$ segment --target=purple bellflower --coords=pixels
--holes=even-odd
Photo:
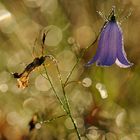
[[[101,31],[99,38],[98,46],[97,51],[95,55],[86,65],[87,66],[88,66],[92,65],[95,61],[98,66],[110,66],[115,63],[120,67],[125,68],[132,66],[133,64],[128,61],[126,55],[125,51],[124,50],[123,37],[121,29],[118,22],[117,23],[116,18],[114,12],[115,14],[115,9],[113,9],[110,15],[110,19],[107,21],[105,25]]]

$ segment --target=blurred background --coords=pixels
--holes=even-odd
[[[84,64],[88,62],[93,56],[97,48],[97,42],[87,51],[82,60],[76,68],[70,79],[71,83],[67,86],[66,90],[70,103],[72,112],[83,140],[140,140],[140,75],[140,44],[139,40],[140,28],[140,0],[0,0],[0,140],[78,140],[72,124],[69,118],[65,116],[49,122],[44,123],[40,123],[57,117],[65,114],[56,98],[48,81],[41,75],[45,75],[43,68],[38,69],[30,74],[29,82],[29,86],[24,89],[17,88],[17,81],[13,77],[12,73],[17,72],[21,73],[28,64],[32,62],[35,57],[41,57],[41,46],[42,30],[46,31],[50,29],[45,40],[45,55],[50,54],[56,57],[58,61],[63,80],[65,80],[67,75],[70,71],[84,48],[91,44],[96,38],[104,22],[96,11],[100,11],[107,16],[114,4],[116,7],[118,21],[127,15],[132,9],[132,15],[126,20],[121,25],[123,32],[125,49],[129,61],[135,63],[131,68],[123,69],[115,65],[105,68],[94,65],[88,68],[84,68]],[[48,65],[47,68],[56,90],[60,97],[62,96],[59,79],[54,65],[51,61],[47,61]]]

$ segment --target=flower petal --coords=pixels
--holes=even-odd
[[[105,34],[104,32],[103,36],[100,36],[104,39],[103,40],[99,40],[99,47],[102,46],[102,49],[101,50],[99,59],[97,61],[97,65],[104,66],[109,66],[113,64],[114,62],[115,64],[117,51],[118,33],[117,35],[118,31],[117,23],[115,22],[110,21],[107,25],[105,29]]]
[[[126,68],[132,66],[133,64],[128,61],[126,55],[124,48],[123,40],[122,31],[121,33],[121,29],[118,24],[118,33],[119,37],[118,35],[119,39],[117,49],[117,57],[116,64],[121,67]]]
[[[91,65],[96,61],[97,61],[100,56],[100,53],[103,52],[104,52],[105,55],[107,52],[106,47],[105,49],[102,42],[104,42],[107,38],[108,33],[110,29],[108,25],[107,27],[108,23],[103,29],[101,33],[99,38],[99,42],[97,50],[95,55],[86,65],[86,66],[90,66]]]
[[[91,66],[95,61],[96,63],[96,61],[98,58],[100,54],[98,50],[97,49],[96,55],[84,66]]]
[[[122,68],[127,68],[133,65],[133,64],[128,65],[122,64],[117,58],[115,62],[116,64],[117,65]]]

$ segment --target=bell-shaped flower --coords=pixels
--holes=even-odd
[[[88,66],[92,65],[95,61],[98,66],[110,66],[115,63],[120,67],[125,68],[129,67],[133,64],[127,60],[126,54],[124,50],[123,36],[122,33],[121,29],[118,22],[117,22],[113,11],[110,19],[105,25],[101,31],[101,33],[99,37],[99,39],[97,51],[95,55],[86,65],[87,66]]]

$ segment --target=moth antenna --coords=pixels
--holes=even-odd
[[[41,53],[43,57],[44,54],[44,46],[46,35],[44,32],[43,35],[41,47]]]
[[[44,54],[44,50],[45,46],[44,48],[45,42],[45,40],[48,33],[51,29],[48,29],[46,33],[45,29],[43,32],[41,45],[41,49],[42,57]]]
[[[47,34],[43,33],[42,43],[44,44],[45,42],[46,35]]]

